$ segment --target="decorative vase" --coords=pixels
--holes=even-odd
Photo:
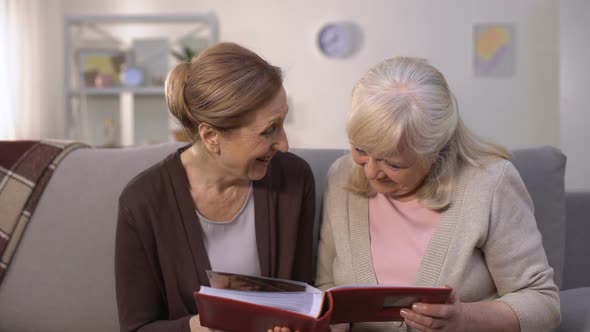
[[[144,77],[144,75],[141,69],[137,67],[131,66],[129,66],[124,69],[121,74],[121,80],[122,84],[126,86],[135,87],[139,86],[143,83]]]
[[[98,75],[97,73],[95,80],[94,79],[95,87],[101,88],[105,88],[113,86],[114,79],[112,75],[100,73]]]

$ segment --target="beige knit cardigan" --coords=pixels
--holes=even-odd
[[[518,172],[510,161],[495,159],[487,161],[483,167],[464,166],[454,183],[451,204],[441,215],[440,221],[427,248],[416,277],[415,286],[438,286],[449,285],[456,289],[463,302],[494,300],[504,301],[514,310],[520,323],[521,331],[527,332],[550,331],[556,328],[560,320],[559,298],[558,289],[553,280],[553,269],[549,266],[533,213],[533,204]],[[321,235],[318,250],[318,263],[316,283],[323,290],[337,285],[377,283],[371,257],[368,215],[368,200],[366,196],[350,192],[345,189],[352,164],[350,156],[346,155],[334,162],[329,171],[324,199]],[[407,331],[407,325],[398,323],[365,323],[353,325],[352,331]]]

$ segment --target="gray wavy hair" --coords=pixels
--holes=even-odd
[[[453,181],[464,163],[481,166],[483,158],[492,157],[510,159],[510,154],[505,148],[482,139],[475,135],[464,125],[458,112],[457,102],[449,88],[444,76],[424,59],[408,57],[395,57],[381,62],[369,70],[357,83],[352,91],[351,106],[347,121],[347,134],[352,145],[359,146],[372,155],[384,158],[407,151],[418,160],[431,161],[433,165],[417,193],[418,198],[425,207],[435,210],[442,210],[450,204]],[[373,194],[369,183],[361,166],[355,164],[349,180],[349,190],[369,196]]]

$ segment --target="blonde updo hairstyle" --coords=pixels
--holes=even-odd
[[[386,158],[396,154],[407,152],[418,162],[433,162],[430,170],[417,192],[418,199],[426,207],[433,210],[441,210],[447,207],[451,200],[453,181],[463,164],[481,166],[483,159],[491,156],[510,160],[510,154],[505,148],[483,140],[472,133],[464,125],[458,112],[456,100],[450,90],[444,76],[424,59],[405,57],[396,57],[383,61],[372,68],[358,81],[352,91],[351,106],[347,121],[347,133],[351,144],[360,148],[376,158]],[[366,177],[362,166],[354,164],[349,183],[349,190],[369,196],[374,194]]]
[[[180,123],[190,139],[197,143],[200,139],[198,131],[199,124],[206,123],[220,130],[228,130],[241,127],[246,124],[248,114],[253,111],[262,107],[274,97],[280,90],[282,86],[282,73],[280,68],[273,66],[253,52],[237,44],[224,42],[215,44],[202,52],[189,63],[182,63],[175,66],[168,75],[165,88],[167,104],[170,112]]]

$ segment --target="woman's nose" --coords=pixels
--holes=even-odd
[[[374,179],[378,176],[380,171],[377,163],[379,163],[374,158],[370,157],[368,157],[364,167],[365,174],[368,179]]]
[[[288,140],[284,129],[281,129],[281,131],[279,134],[278,140],[277,141],[274,145],[275,149],[281,152],[288,152],[289,148]]]

